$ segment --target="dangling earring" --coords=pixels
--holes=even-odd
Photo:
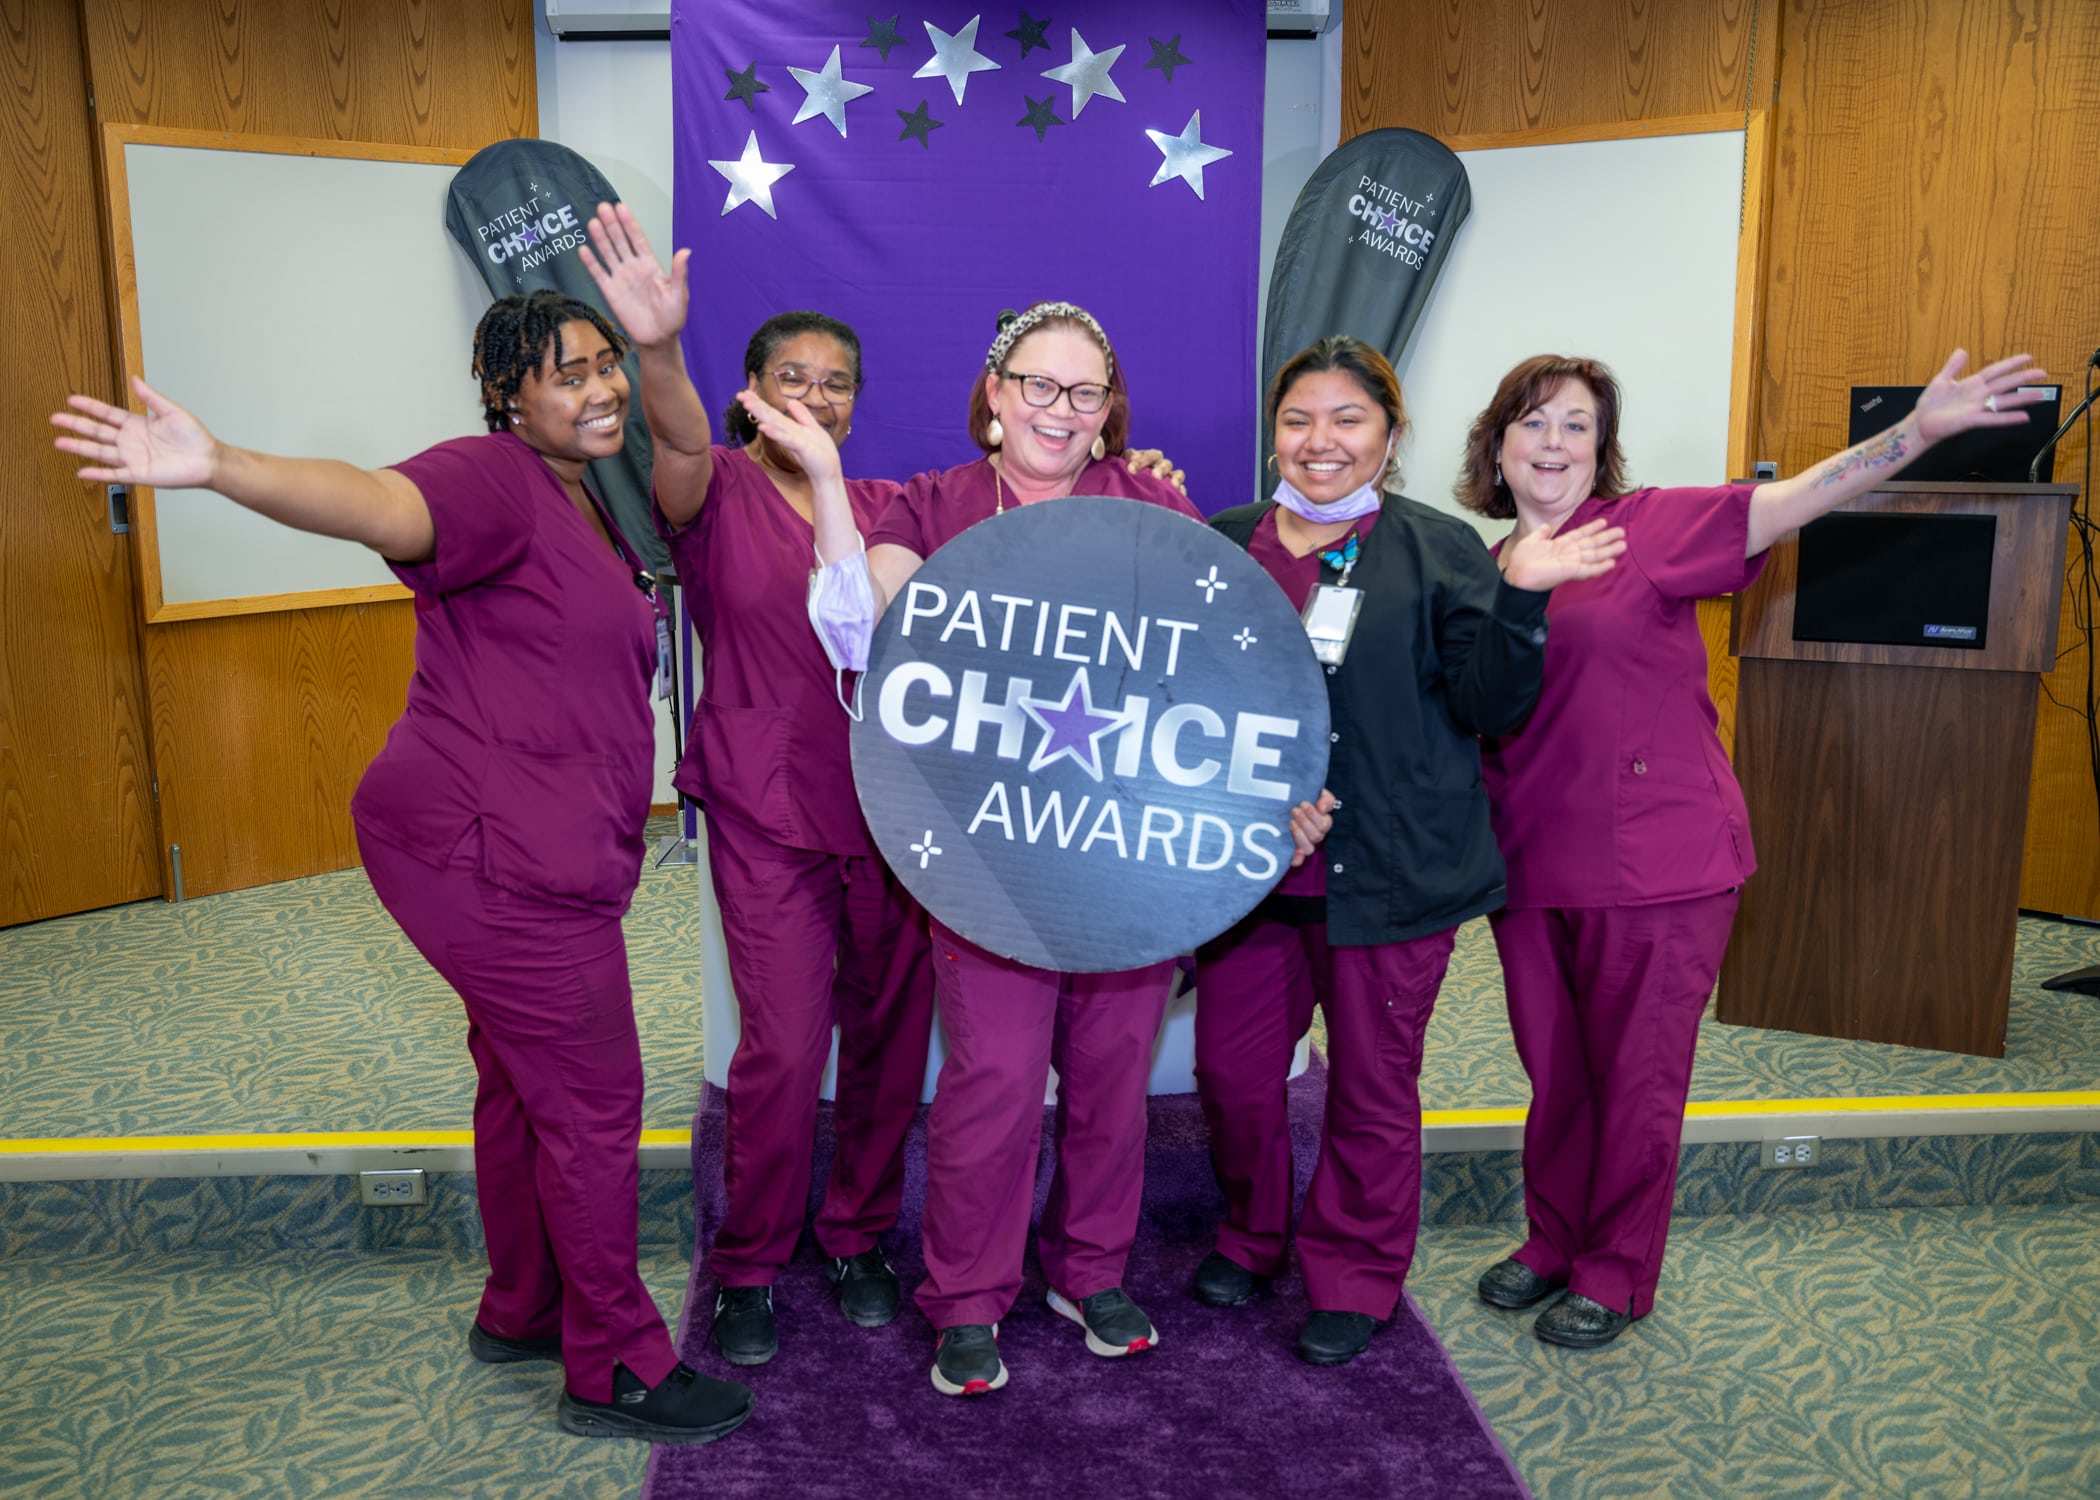
[[[841,442],[850,437],[852,427],[850,421],[841,432],[839,440]]]
[[[1498,489],[1504,486],[1504,482],[1501,467],[1498,460],[1495,466],[1495,485]]]
[[[989,448],[996,449],[1003,445],[1004,433],[1003,426],[998,416],[994,415],[987,426],[985,434],[986,443]]]
[[[1093,441],[1089,450],[1093,460],[1098,461],[1103,459],[1106,451],[1105,440],[1098,434]]]

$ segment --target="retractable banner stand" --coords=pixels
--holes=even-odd
[[[1286,873],[1292,851],[1290,808],[1316,798],[1325,778],[1330,734],[1325,682],[1297,614],[1257,562],[1210,528],[1157,506],[1107,497],[1074,497],[1014,509],[977,525],[936,550],[887,608],[876,633],[852,742],[855,787],[881,852],[926,909],[983,949],[1038,967],[1088,973],[1132,968],[1191,950],[1244,916]]]
[[[1470,212],[1470,189],[1463,165],[1453,152],[1429,135],[1405,128],[1383,128],[1355,136],[1324,159],[1301,192],[1281,237],[1269,284],[1262,354],[1263,390],[1291,356],[1327,334],[1350,334],[1383,351],[1396,364],[1434,286],[1457,231]]]
[[[599,203],[620,201],[610,183],[590,162],[565,146],[535,138],[498,141],[478,153],[454,176],[448,194],[446,229],[475,264],[495,297],[547,288],[561,291],[605,313],[605,303],[575,252],[587,242],[585,225]],[[660,573],[669,571],[668,551],[650,521],[649,501],[653,448],[641,410],[638,359],[630,352],[625,362],[632,393],[623,454],[590,465],[591,483],[636,552]]]

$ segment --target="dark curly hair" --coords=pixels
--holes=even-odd
[[[795,310],[775,315],[762,323],[748,342],[743,367],[747,383],[755,385],[784,344],[804,334],[814,333],[833,338],[848,351],[851,361],[851,374],[857,389],[864,386],[862,347],[855,331],[845,322],[813,310]],[[749,445],[758,438],[758,427],[738,401],[732,399],[724,412],[724,431],[739,444]]]
[[[1493,520],[1515,519],[1517,512],[1511,491],[1499,480],[1498,453],[1504,430],[1549,399],[1562,382],[1573,378],[1587,386],[1597,402],[1597,464],[1592,492],[1610,499],[1627,493],[1624,458],[1617,440],[1622,394],[1608,367],[1592,358],[1550,355],[1537,355],[1518,364],[1502,379],[1490,403],[1472,423],[1454,496],[1462,507]]]
[[[480,385],[486,425],[491,433],[509,430],[510,408],[526,377],[540,369],[551,347],[554,365],[563,363],[562,328],[571,321],[587,321],[602,334],[617,354],[625,356],[630,346],[605,315],[581,300],[549,288],[499,298],[486,310],[475,331],[471,372]]]

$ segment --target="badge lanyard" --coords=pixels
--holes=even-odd
[[[1345,658],[1361,608],[1363,591],[1348,584],[1360,554],[1360,536],[1353,531],[1343,547],[1318,553],[1321,562],[1340,571],[1338,584],[1317,584],[1300,614],[1317,660],[1330,668],[1339,666]]]

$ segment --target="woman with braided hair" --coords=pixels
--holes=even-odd
[[[555,291],[500,298],[477,327],[472,358],[489,433],[449,441],[380,469],[248,451],[219,442],[193,415],[135,378],[136,412],[77,394],[53,420],[86,481],[209,489],[286,526],[369,546],[416,595],[415,669],[405,709],[351,802],[361,851],[376,893],[415,945],[462,998],[479,1082],[474,1114],[477,1187],[491,1267],[468,1349],[486,1363],[557,1359],[566,1369],[558,1420],[571,1433],[704,1443],[737,1428],[753,1409],[750,1391],[685,1367],[637,1270],[638,1156],[643,1080],[621,921],[638,882],[655,744],[648,701],[663,616],[649,577],[583,481],[588,463],[621,452],[629,402],[621,336],[592,308]]]

